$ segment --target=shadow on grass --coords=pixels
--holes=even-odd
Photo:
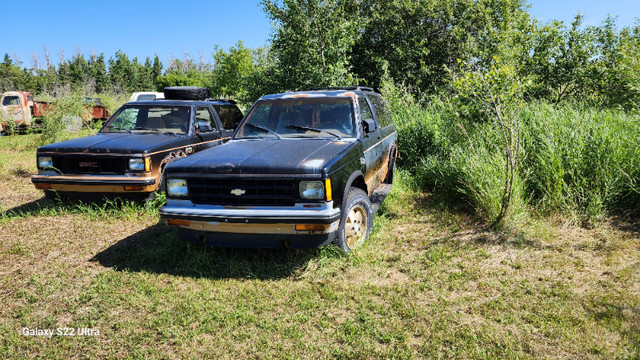
[[[619,211],[611,217],[611,224],[620,230],[631,233],[636,237],[640,236],[640,210],[634,209],[632,210]]]
[[[233,278],[248,279],[276,279],[288,277],[297,272],[304,269],[311,260],[324,256],[341,256],[333,246],[320,249],[280,249],[260,249],[216,248],[198,244],[186,243],[178,239],[174,228],[160,223],[129,236],[94,256],[91,260],[99,263],[103,266],[123,271],[144,271],[154,273],[163,273],[180,276],[212,278],[217,279]]]
[[[0,218],[4,217],[8,218],[19,217],[32,214],[46,213],[52,211],[56,208],[55,202],[44,197],[27,203],[25,203],[7,210],[0,213]]]

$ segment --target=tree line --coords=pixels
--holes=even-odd
[[[124,92],[161,90],[164,86],[179,85],[208,86],[214,96],[228,96],[249,104],[262,94],[290,89],[357,84],[378,87],[386,77],[403,84],[417,97],[451,93],[454,79],[470,71],[489,72],[494,65],[507,62],[514,67],[519,78],[528,83],[526,97],[555,103],[577,99],[599,106],[637,107],[640,100],[640,25],[619,28],[611,17],[598,26],[585,26],[579,13],[570,25],[555,21],[541,23],[529,15],[527,2],[520,0],[389,0],[263,0],[263,10],[275,25],[268,46],[252,49],[240,42],[226,50],[216,46],[209,57],[201,55],[199,61],[187,56],[183,59],[171,58],[165,67],[156,55],[143,62],[120,51],[107,60],[103,54],[87,56],[79,52],[54,66],[48,63],[43,66],[23,67],[6,54],[0,66],[0,90],[18,89],[41,93],[53,93],[60,87],[83,88],[93,92]]]

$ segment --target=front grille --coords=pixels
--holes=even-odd
[[[296,182],[292,180],[254,179],[245,179],[197,178],[190,178],[188,181],[188,189],[192,202],[196,204],[231,206],[294,206],[296,197]]]
[[[126,158],[122,157],[96,156],[53,156],[52,159],[54,168],[58,169],[63,174],[124,174],[126,170]]]

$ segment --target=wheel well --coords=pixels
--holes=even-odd
[[[367,187],[363,177],[362,176],[358,176],[351,182],[350,187],[354,187],[362,189],[366,194],[367,192]],[[345,190],[348,192],[348,189]]]

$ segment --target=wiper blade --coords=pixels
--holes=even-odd
[[[324,132],[329,134],[339,139],[343,138],[341,136],[331,131],[323,129],[321,129],[310,127],[299,125],[288,125],[285,127],[293,129],[306,130],[320,133]]]
[[[280,139],[282,139],[282,137],[280,135],[273,131],[267,128],[247,122],[246,125],[248,125],[252,127],[274,135]]]

